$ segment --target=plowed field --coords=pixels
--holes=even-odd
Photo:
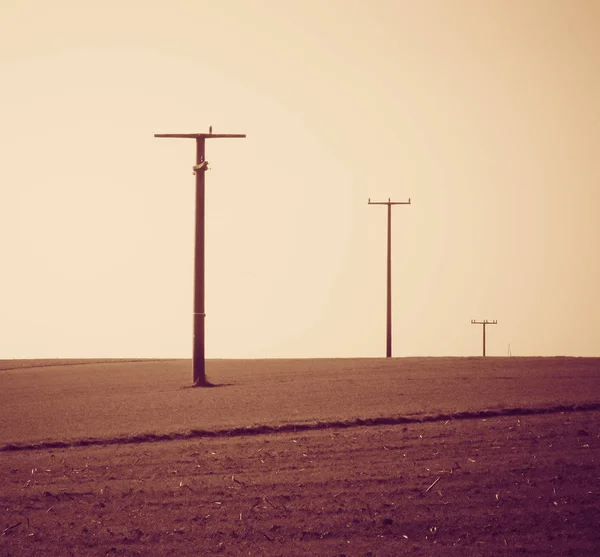
[[[600,361],[591,359],[474,359],[348,360],[213,362],[209,378],[222,387],[209,389],[187,389],[189,362],[121,362],[35,367],[3,363],[0,434],[0,555],[310,555],[355,556],[430,555],[598,555],[600,544]],[[102,401],[116,412],[116,424],[102,413]]]

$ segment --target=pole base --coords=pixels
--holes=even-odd
[[[212,387],[216,387],[216,385],[206,380],[202,380],[204,381],[197,381],[193,383],[192,387],[205,387],[207,388]]]

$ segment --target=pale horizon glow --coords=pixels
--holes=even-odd
[[[94,6],[72,0],[4,2],[0,9],[1,140],[0,197],[0,358],[191,357],[194,218],[193,139],[156,139],[154,133],[241,133],[245,139],[207,141],[206,218],[206,357],[211,358],[372,357],[385,355],[386,209],[366,201],[413,200],[411,205],[392,208],[393,356],[480,356],[482,329],[470,320],[498,320],[487,329],[487,354],[523,356],[600,356],[600,263],[598,258],[600,231],[600,3],[583,0],[448,1],[256,0],[146,2],[109,0]]]

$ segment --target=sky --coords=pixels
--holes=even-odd
[[[367,201],[411,201],[392,210],[393,356],[480,356],[482,330],[470,320],[498,320],[486,330],[489,356],[600,356],[600,217],[600,2],[593,0],[219,0],[106,0],[96,3],[65,0],[2,0],[0,8],[0,358],[105,357],[187,358],[192,356],[194,220],[194,140],[153,138],[155,133],[246,133],[246,139],[207,140],[206,211],[206,356],[210,358],[369,357],[385,356],[386,208]]]

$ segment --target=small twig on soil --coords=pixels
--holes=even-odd
[[[269,499],[265,497],[263,498],[265,502],[269,504],[272,508],[277,509],[277,507],[272,503],[268,500]]]
[[[15,524],[11,526],[10,526],[3,530],[2,535],[3,536],[13,529],[19,526],[23,522],[19,522]]]
[[[247,485],[245,483],[240,481],[235,478],[235,476],[232,476],[232,480],[238,484],[243,486]]]
[[[424,493],[428,493],[439,481],[441,478],[442,477],[438,477],[424,492]]]

